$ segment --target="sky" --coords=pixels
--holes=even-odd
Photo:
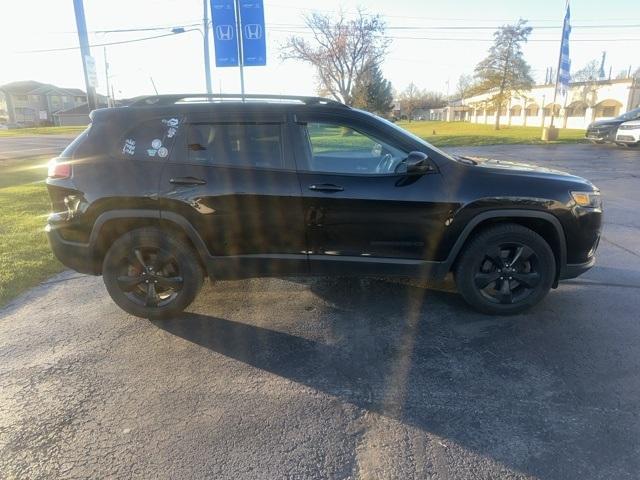
[[[348,15],[354,15],[358,5],[370,14],[381,14],[385,20],[391,44],[382,66],[383,73],[399,92],[412,81],[420,88],[454,94],[459,75],[473,72],[475,65],[487,54],[494,28],[524,18],[535,28],[523,50],[535,79],[542,83],[547,67],[556,65],[566,0],[385,0],[264,0],[267,43],[267,67],[245,67],[246,93],[261,93],[315,95],[317,82],[313,67],[298,61],[280,59],[280,48],[290,34],[309,36],[304,26],[304,15],[315,11],[334,14],[341,9]],[[0,30],[0,85],[17,80],[35,80],[64,87],[85,88],[72,0],[3,0],[3,21]],[[198,30],[151,40],[90,49],[96,60],[100,93],[106,94],[104,56],[108,55],[109,77],[118,99],[154,93],[151,77],[160,93],[204,92],[203,39]],[[571,0],[573,30],[570,44],[572,65],[575,70],[607,51],[606,70],[612,67],[614,76],[622,70],[640,68],[640,3],[636,0],[608,0],[604,9],[602,0]],[[84,0],[90,44],[98,44],[128,40],[169,33],[172,26],[187,26],[202,23],[203,0]],[[237,93],[240,89],[238,68],[216,68],[211,45],[212,81],[214,92]],[[165,30],[103,33],[99,31],[161,27]],[[52,52],[33,52],[37,50],[67,47],[74,50]]]

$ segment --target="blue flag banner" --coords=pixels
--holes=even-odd
[[[568,2],[564,21],[559,65],[558,76],[558,90],[560,94],[564,96],[567,93],[570,80],[570,73],[571,63],[569,53],[569,37],[571,32],[570,17],[570,7]]]
[[[214,36],[215,57],[216,67],[234,67],[239,65],[237,26],[234,0],[211,0],[212,23]]]
[[[240,0],[240,16],[242,28],[242,42],[243,66],[262,66],[266,65],[266,50],[265,27],[263,0]]]

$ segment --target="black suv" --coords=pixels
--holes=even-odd
[[[617,117],[605,120],[596,121],[588,125],[585,135],[585,137],[589,140],[596,143],[611,142],[616,142],[616,134],[618,129],[622,123],[640,119],[640,108],[631,110]]]
[[[92,111],[92,124],[50,166],[47,182],[53,208],[46,228],[53,251],[64,264],[80,272],[101,275],[113,300],[129,313],[149,319],[178,314],[194,300],[206,275],[215,280],[266,276],[351,275],[398,276],[437,281],[453,271],[459,292],[475,309],[492,314],[517,313],[539,302],[560,279],[573,278],[593,266],[600,235],[602,210],[599,191],[587,180],[557,171],[511,162],[475,159],[447,154],[386,120],[331,100],[313,97],[200,95],[166,95],[138,99],[130,106]]]

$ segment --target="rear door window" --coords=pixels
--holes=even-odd
[[[151,160],[156,159],[161,160],[169,156],[173,147],[178,130],[181,128],[181,120],[177,117],[167,117],[146,121],[139,124],[126,133],[119,146],[119,155],[124,158],[131,158],[139,160]]]
[[[189,163],[202,164],[213,166],[226,166],[273,169],[283,169],[284,165],[282,133],[281,123],[259,123],[254,124],[234,123],[195,123],[187,126],[187,147]]]

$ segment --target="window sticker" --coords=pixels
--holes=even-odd
[[[155,149],[147,149],[147,155],[150,157],[154,157],[156,154],[157,150]]]
[[[175,134],[177,132],[177,128],[175,127],[169,127],[168,131],[167,132],[167,136],[168,138],[172,138]]]
[[[129,155],[134,155],[135,151],[136,141],[133,139],[126,139],[125,142],[122,152]]]
[[[162,122],[169,127],[177,127],[179,124],[179,119],[175,118],[172,118],[168,119],[163,119]]]
[[[155,138],[157,139],[152,140],[151,144],[152,148],[156,150],[160,148],[162,145],[162,140]]]
[[[160,147],[157,152],[159,157],[165,158],[168,154],[168,149],[165,147]]]

